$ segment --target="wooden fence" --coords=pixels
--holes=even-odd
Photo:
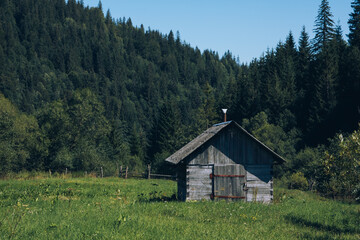
[[[151,166],[149,165],[148,164],[147,171],[143,172],[129,171],[129,167],[127,166],[118,166],[115,174],[109,175],[107,176],[115,176],[126,179],[129,178],[135,178],[156,179],[165,179],[176,180],[176,176],[172,175],[163,174],[157,173],[151,173]],[[83,174],[79,174],[79,172],[76,172],[76,174],[72,173],[66,167],[62,174],[69,175],[67,174],[88,176],[98,177],[102,178],[105,177],[104,172],[104,168],[100,167],[98,170],[90,172],[84,171]],[[52,174],[52,172],[50,169],[49,171],[49,175],[51,178]]]
[[[126,179],[129,177],[133,177],[150,179],[154,178],[159,179],[157,178],[166,179],[176,180],[176,176],[172,175],[161,174],[157,173],[151,173],[151,167],[149,164],[146,172],[130,172],[128,166],[125,167],[121,166],[120,165],[119,172],[119,177],[122,177]],[[103,177],[103,176],[104,175],[100,176]]]

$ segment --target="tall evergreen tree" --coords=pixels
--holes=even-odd
[[[312,69],[313,83],[310,90],[311,94],[311,100],[310,100],[308,125],[307,129],[309,134],[309,138],[314,142],[323,141],[334,133],[334,117],[332,117],[333,112],[338,102],[338,95],[337,90],[339,78],[339,52],[337,51],[336,36],[336,31],[330,10],[330,8],[327,0],[322,0],[315,23],[316,28],[314,29],[315,35],[313,49],[316,54]]]
[[[335,33],[333,41],[333,44],[332,42],[335,51],[337,51],[338,55],[344,55],[347,45],[346,41],[343,38],[343,32],[340,23],[340,21],[339,20],[335,28]]]
[[[349,40],[349,44],[352,46],[360,47],[360,0],[354,0],[351,4],[352,9],[353,7],[353,12],[350,14],[350,18],[348,22],[349,26],[349,35],[348,33]]]
[[[309,41],[309,36],[306,30],[304,25],[300,35],[299,42],[297,66],[297,90],[303,92],[300,94],[305,94],[309,86],[309,72],[311,57],[312,57],[311,52],[311,47]]]
[[[214,90],[208,82],[204,85],[203,89],[204,99],[203,97],[203,102],[199,108],[197,114],[198,114],[197,121],[199,125],[199,129],[200,131],[205,129],[216,123],[217,116],[216,111],[214,92]]]
[[[333,16],[330,10],[330,6],[329,5],[328,0],[322,0],[321,4],[320,4],[317,17],[315,21],[315,26],[314,31],[315,35],[314,39],[313,48],[314,52],[317,53],[321,51],[325,48],[327,47],[330,42],[334,37],[335,33],[334,22],[332,18]]]
[[[297,100],[297,107],[295,112],[299,126],[303,131],[305,128],[305,124],[307,119],[311,96],[311,92],[310,90],[311,86],[310,71],[312,54],[311,53],[311,48],[309,40],[309,36],[306,30],[304,25],[300,35],[299,41],[298,54],[296,66],[296,78]]]
[[[286,53],[287,56],[291,57],[294,62],[297,54],[295,43],[295,41],[292,32],[290,31],[288,36],[287,37],[284,45]]]

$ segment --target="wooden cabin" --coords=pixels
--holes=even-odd
[[[284,159],[254,137],[234,121],[229,121],[214,125],[205,131],[165,160],[176,165],[178,182],[178,198],[183,201],[196,200],[207,200],[226,199],[233,200],[254,201],[268,203],[272,202],[273,198],[273,165],[283,163]]]

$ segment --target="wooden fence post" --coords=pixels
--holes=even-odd
[[[125,175],[125,179],[127,179],[128,175],[128,167],[127,165]]]
[[[51,174],[51,169],[49,169],[49,176],[51,179],[52,172]]]
[[[118,178],[119,174],[119,165],[120,164],[116,163],[116,170],[115,174]]]
[[[120,166],[119,177],[123,176],[122,175],[122,165]]]
[[[148,164],[148,176],[147,176],[149,180],[151,177],[151,166],[152,165]]]
[[[103,178],[103,167],[101,167],[101,178]]]
[[[68,171],[66,167],[65,172],[65,174],[66,176]]]

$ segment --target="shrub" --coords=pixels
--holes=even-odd
[[[324,192],[329,195],[331,194],[334,197],[350,197],[354,199],[359,198],[360,166],[360,126],[358,130],[354,131],[353,133],[347,136],[343,136],[342,134],[338,134],[335,138],[331,139],[330,145],[327,151],[325,152],[322,165],[323,168],[322,177],[319,182],[320,191]]]
[[[308,190],[309,185],[307,180],[302,172],[296,172],[289,176],[288,181],[288,188],[291,189]]]

